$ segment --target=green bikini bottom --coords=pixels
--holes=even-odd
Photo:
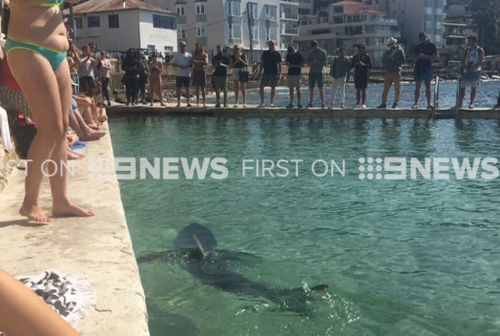
[[[6,52],[7,54],[13,50],[18,49],[27,50],[41,55],[48,60],[53,70],[57,69],[62,63],[66,58],[67,53],[63,51],[59,51],[53,50],[43,47],[41,47],[35,44],[31,43],[17,41],[11,38],[7,38],[5,46]]]

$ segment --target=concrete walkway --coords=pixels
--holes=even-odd
[[[106,164],[99,165],[100,171],[106,178],[96,178],[87,174],[90,159],[113,158],[113,153],[109,134],[99,141],[87,143],[87,148],[81,152],[88,157],[82,161],[74,161],[76,176],[70,178],[69,192],[74,202],[93,209],[98,214],[94,218],[78,218],[54,219],[53,224],[42,226],[30,226],[17,212],[23,198],[24,178],[23,174],[8,178],[7,186],[0,194],[0,245],[2,249],[0,256],[0,267],[12,274],[34,275],[50,269],[86,277],[95,288],[97,295],[97,304],[80,324],[78,329],[82,335],[95,336],[149,336],[145,299],[126,221],[118,183],[111,160]],[[42,206],[46,209],[51,210],[49,182],[44,182],[41,195]]]
[[[402,108],[396,109],[378,109],[374,108],[360,109],[322,109],[318,108],[304,109],[287,109],[283,107],[268,108],[259,108],[255,105],[248,105],[247,108],[235,108],[230,105],[226,108],[216,108],[211,103],[207,108],[199,107],[193,104],[193,107],[187,108],[184,102],[179,109],[174,103],[168,103],[165,107],[161,107],[158,102],[153,106],[139,104],[135,106],[127,106],[123,104],[115,103],[107,109],[110,116],[136,115],[171,115],[186,116],[193,115],[208,116],[241,117],[250,118],[254,117],[287,118],[306,117],[329,118],[415,118],[419,119],[423,118],[448,119],[456,118],[469,119],[500,119],[500,109],[477,108],[473,110],[463,109],[457,112],[449,109],[441,109],[434,112],[424,109],[415,110]]]

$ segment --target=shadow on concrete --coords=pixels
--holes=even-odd
[[[16,219],[18,220],[4,221],[0,221],[0,228],[2,228],[12,226],[34,227],[43,227],[51,224],[39,223],[25,219]]]

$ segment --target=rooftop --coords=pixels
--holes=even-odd
[[[90,0],[86,2],[81,4],[74,7],[74,14],[83,14],[103,12],[126,10],[139,9],[151,11],[169,13],[173,13],[144,1],[138,0]]]

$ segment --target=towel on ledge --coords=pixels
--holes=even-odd
[[[95,291],[87,279],[65,274],[57,271],[49,270],[39,275],[31,276],[17,276],[16,278],[30,288],[39,296],[67,322],[71,325],[76,328],[79,322],[86,316],[87,312],[91,307],[96,305],[96,295]]]
[[[8,116],[6,110],[1,107],[0,108],[0,133],[2,137],[2,142],[6,151],[10,152],[13,148],[13,145],[11,139],[9,126],[8,121]]]

